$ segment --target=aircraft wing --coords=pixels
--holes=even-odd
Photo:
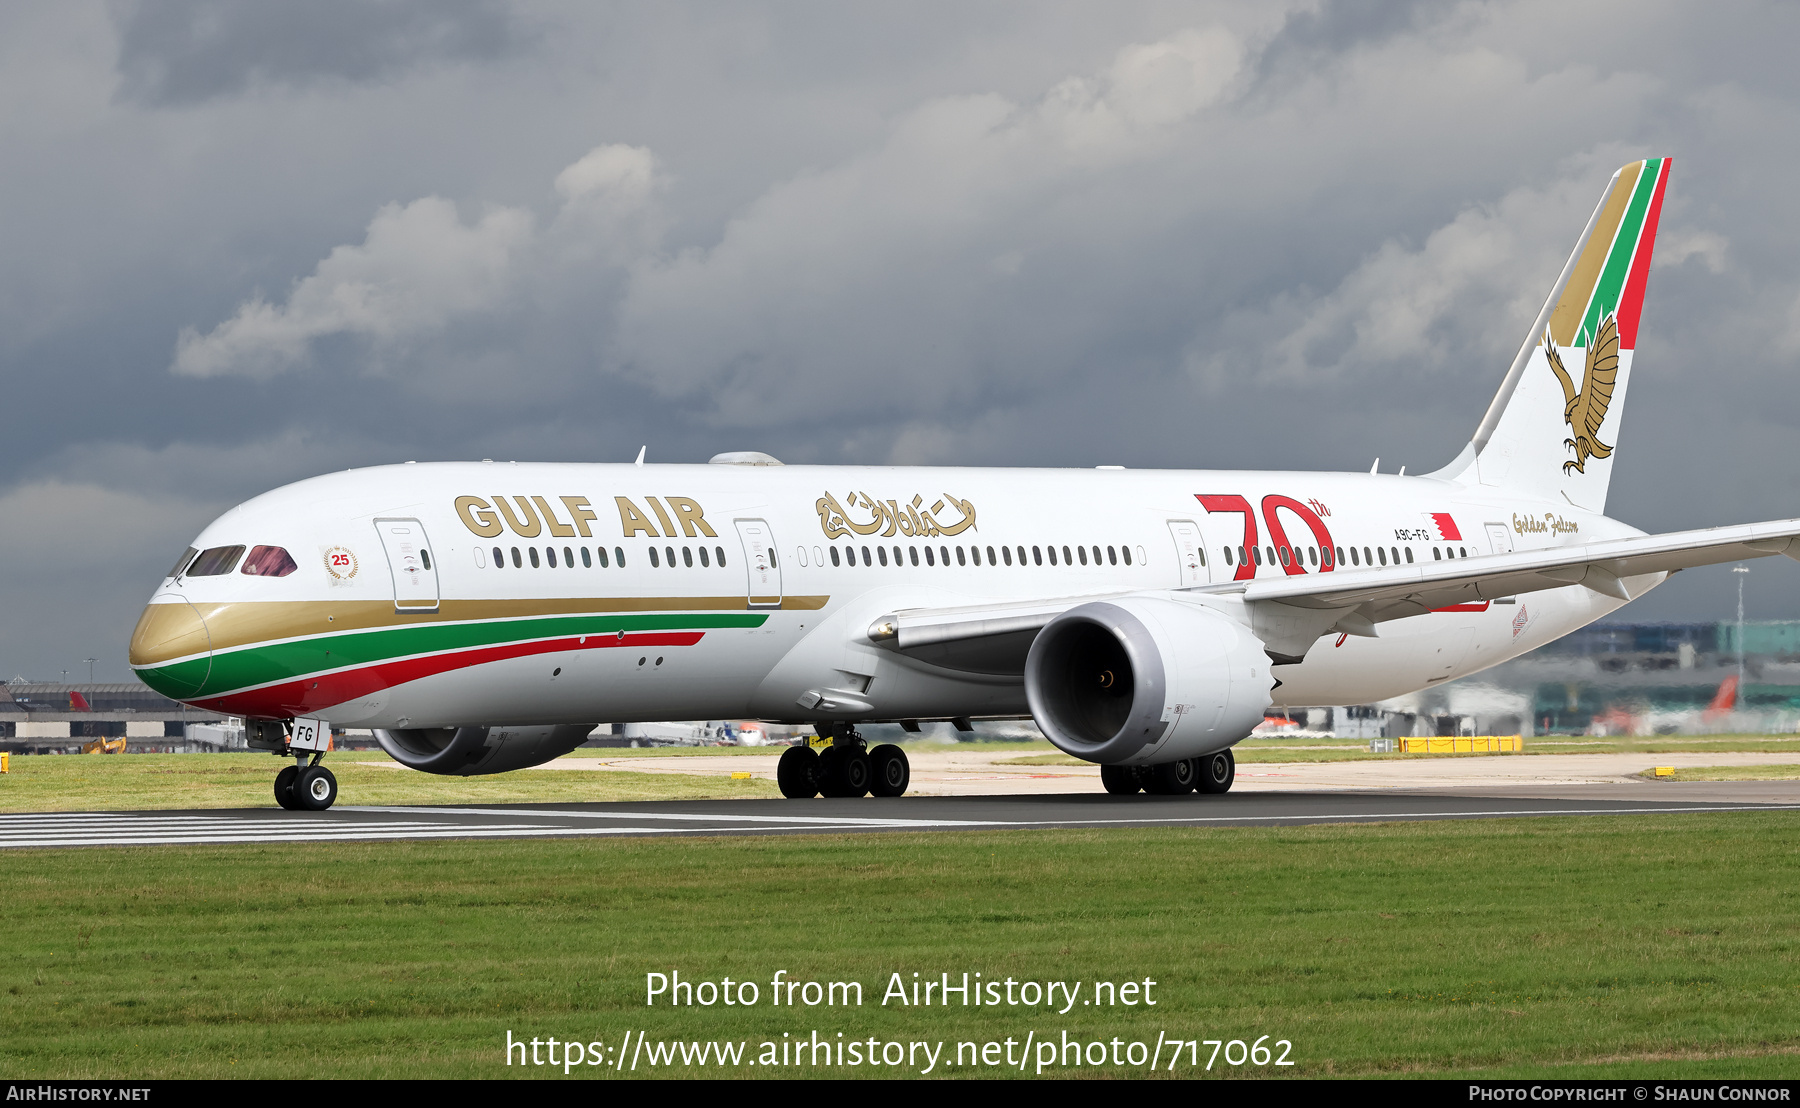
[[[1239,585],[1247,602],[1276,601],[1303,609],[1352,609],[1373,623],[1420,614],[1451,605],[1485,601],[1576,584],[1625,601],[1634,598],[1624,579],[1707,565],[1784,554],[1800,561],[1800,519],[1615,539],[1585,544],[1373,569],[1342,570],[1249,581]],[[1229,591],[1231,587],[1214,585],[1198,591]]]
[[[1329,630],[1374,637],[1378,623],[1445,608],[1578,584],[1624,601],[1633,598],[1629,579],[1688,568],[1783,554],[1800,561],[1800,519],[1614,539],[1586,544],[1376,568],[1314,572],[1242,582],[1226,582],[1180,591],[1192,594],[1242,598],[1254,629],[1279,660],[1298,661],[1312,641]],[[1038,631],[1062,612],[1087,602],[1143,592],[1117,589],[1112,592],[992,605],[895,611],[876,620],[867,630],[869,641],[931,665],[978,674],[1019,675]]]

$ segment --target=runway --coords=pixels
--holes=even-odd
[[[63,847],[302,843],[419,840],[868,833],[926,831],[1134,827],[1295,826],[1331,823],[1753,811],[1800,811],[1800,797],[1723,800],[1715,783],[1686,797],[1659,787],[1660,799],[1572,797],[1556,798],[1438,792],[1233,793],[1225,796],[1127,797],[1087,794],[926,797],[811,801],[746,800],[567,805],[339,807],[323,814],[259,809],[139,812],[73,812],[0,815],[0,849]]]

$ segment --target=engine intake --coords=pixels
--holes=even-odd
[[[1261,721],[1269,703],[1273,681],[1263,644],[1242,624],[1214,610],[1192,603],[1145,596],[1084,604],[1058,615],[1039,632],[1026,660],[1026,695],[1037,723],[1054,746],[1076,757],[1106,764],[1141,765],[1168,762],[1219,751],[1242,739]]]
[[[539,765],[567,753],[583,743],[595,725],[574,725],[511,727],[476,726],[453,728],[375,730],[377,741],[392,758],[413,769],[435,774],[468,776],[493,774]]]

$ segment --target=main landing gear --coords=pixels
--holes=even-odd
[[[1101,766],[1101,780],[1107,792],[1116,795],[1130,795],[1142,791],[1155,795],[1182,795],[1192,791],[1207,794],[1222,794],[1229,791],[1235,779],[1235,757],[1228,749],[1207,755],[1158,765],[1136,767],[1105,765]]]
[[[783,754],[777,766],[777,781],[783,796],[792,799],[810,798],[816,795],[835,798],[869,796],[897,797],[904,794],[910,782],[910,766],[904,750],[895,744],[881,744],[870,750],[851,724],[818,724],[815,731],[830,744],[815,753],[810,745],[790,746]]]

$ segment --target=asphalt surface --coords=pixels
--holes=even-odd
[[[141,812],[0,814],[0,849],[96,846],[462,839],[796,834],[1156,826],[1293,826],[1330,823],[1747,811],[1800,811],[1800,803],[1720,800],[1712,789],[1705,798],[1554,798],[1431,792],[1354,792],[1234,793],[1223,796],[1117,797],[1099,794],[915,797],[892,799],[703,801],[551,805],[339,807],[324,813],[287,812],[272,808]]]

